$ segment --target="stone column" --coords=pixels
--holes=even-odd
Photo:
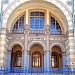
[[[49,29],[49,25],[47,25],[46,30],[46,64],[47,62],[46,68],[48,68],[49,70],[50,66],[50,57],[49,44],[49,33],[50,33]]]
[[[66,62],[67,64],[66,60],[67,62],[66,56],[66,52],[63,52],[62,55],[62,65],[63,69],[66,68],[66,64],[67,66]]]
[[[30,51],[27,51],[27,67],[28,69],[30,67],[29,63],[30,65],[30,59],[29,61],[30,57],[29,59],[30,55]]]
[[[28,69],[29,67],[29,52],[25,51],[23,51],[22,54],[22,63],[23,69],[26,68]]]
[[[45,60],[46,64],[46,68],[49,69],[50,67],[50,56],[49,51],[46,51],[46,62]]]
[[[23,59],[22,58],[23,62],[23,66],[22,64],[23,68],[28,68],[29,63],[28,60],[29,62],[28,54],[27,49],[28,51],[28,34],[29,30],[28,29],[28,25],[25,25],[24,36],[24,46],[23,57],[22,55]]]
[[[46,68],[46,63],[47,65],[46,60],[46,50],[44,53],[44,68]]]
[[[6,68],[10,69],[11,67],[11,58],[12,60],[11,55],[11,50],[7,50],[6,61]]]
[[[27,51],[23,51],[22,54],[22,66],[24,68],[22,69],[27,68]]]
[[[52,54],[51,50],[49,53],[49,57],[50,59],[49,60],[50,68],[52,68],[51,65],[52,61],[51,60],[51,52]]]

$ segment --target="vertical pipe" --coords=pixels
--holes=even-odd
[[[72,22],[74,29],[74,48],[75,46],[75,29],[74,18],[74,0],[72,0]]]
[[[3,0],[1,2],[1,24],[0,28],[2,28],[2,24],[3,12]]]

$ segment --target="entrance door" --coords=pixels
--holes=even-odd
[[[32,55],[32,67],[41,67],[42,62],[41,59],[41,53],[37,51],[35,51]]]
[[[43,68],[43,67],[44,61],[43,63],[44,59],[43,60],[44,56],[43,53],[44,55],[43,47],[42,46],[38,44],[35,44],[31,46],[30,51],[30,56],[31,60],[30,58],[30,64],[32,68]]]

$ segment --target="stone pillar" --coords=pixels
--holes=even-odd
[[[24,36],[24,49],[22,57],[23,62],[23,66],[22,64],[23,68],[28,68],[29,63],[28,60],[29,62],[28,51],[27,53],[28,47],[28,33],[29,29],[28,31],[28,25],[25,25]]]
[[[67,61],[66,56],[66,52],[63,52],[62,55],[62,67],[63,69],[66,68],[67,63],[66,65],[67,62],[65,61]]]
[[[50,60],[49,58],[50,68],[52,68],[51,65],[52,61],[51,60],[51,54],[52,52],[50,50],[49,55]]]
[[[28,69],[30,67],[29,63],[30,65],[30,59],[29,61],[30,57],[29,59],[30,55],[30,51],[27,51],[27,67]]]
[[[6,68],[10,69],[11,67],[11,58],[12,60],[11,55],[11,50],[7,50],[6,61]]]
[[[23,69],[26,68],[28,69],[29,67],[29,52],[25,51],[23,51],[22,54],[22,63]]]
[[[46,68],[48,68],[49,70],[50,66],[50,57],[49,44],[49,33],[50,33],[49,29],[49,25],[47,25],[46,30],[46,64],[47,62]]]
[[[75,68],[75,59],[74,61],[75,57],[75,49],[74,36],[74,30],[70,28],[71,29],[68,29],[67,35],[67,39],[65,43],[66,47],[67,59],[67,63],[70,68]],[[70,25],[70,27],[72,26],[74,25]]]
[[[0,57],[0,68],[1,66],[4,67],[6,66],[6,54],[8,46],[8,41],[7,43],[8,40],[6,36],[7,36],[7,29],[5,28],[1,28],[0,37],[0,54],[1,52]]]
[[[46,64],[46,68],[49,69],[50,67],[50,56],[49,51],[46,51],[46,62],[45,60]]]
[[[24,68],[22,69],[27,68],[27,51],[23,51],[22,54],[22,66]]]
[[[44,68],[46,68],[46,63],[47,65],[46,58],[46,50],[44,53]]]

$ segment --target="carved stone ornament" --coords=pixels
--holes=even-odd
[[[8,4],[9,1],[8,0],[4,0],[4,3],[7,4]]]
[[[68,0],[67,3],[69,6],[72,6],[72,1],[70,0]]]

